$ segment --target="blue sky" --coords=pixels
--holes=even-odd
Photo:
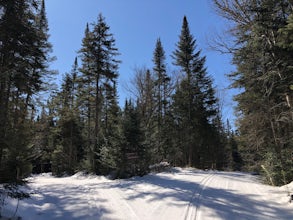
[[[179,39],[183,16],[186,15],[188,20],[191,32],[197,41],[197,49],[202,49],[202,55],[207,57],[206,64],[209,73],[214,79],[214,83],[220,92],[224,107],[223,114],[223,119],[229,118],[233,120],[233,112],[232,91],[227,90],[229,82],[225,75],[233,70],[230,57],[209,49],[208,40],[212,38],[215,33],[223,31],[227,25],[223,19],[216,15],[212,7],[211,0],[46,0],[46,8],[50,31],[50,41],[53,45],[53,54],[58,59],[52,63],[52,68],[59,71],[59,79],[61,80],[63,74],[70,71],[75,57],[77,56],[77,52],[81,47],[81,43],[84,33],[86,23],[96,22],[98,14],[101,13],[105,18],[116,41],[116,45],[121,55],[117,58],[122,61],[119,70],[119,84],[118,91],[120,99],[120,104],[124,103],[125,98],[131,95],[124,89],[133,77],[135,67],[144,67],[152,68],[152,58],[156,40],[160,37],[166,54],[167,62],[169,69],[176,69],[172,64],[172,60],[170,56],[175,49],[175,45]]]

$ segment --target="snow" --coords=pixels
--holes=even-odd
[[[102,219],[107,220],[114,219],[153,220],[160,219],[177,220],[184,219],[209,220],[228,219],[235,220],[280,219],[289,220],[293,219],[293,203],[289,203],[288,190],[293,194],[293,183],[282,187],[274,187],[261,184],[258,177],[247,173],[233,172],[205,171],[193,169],[184,169],[176,168],[169,172],[147,175],[143,177],[135,177],[125,180],[112,180],[99,176],[91,176],[80,173],[70,177],[56,178],[47,173],[29,178],[28,190],[33,193],[30,199],[20,201],[19,208],[17,214],[24,220],[73,219],[77,220],[86,219]],[[16,204],[16,201],[10,200],[6,207],[11,213]]]

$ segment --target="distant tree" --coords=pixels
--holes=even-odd
[[[61,90],[55,98],[56,108],[56,113],[57,123],[56,123],[58,139],[58,143],[52,155],[52,172],[57,175],[60,175],[64,173],[72,174],[79,168],[81,160],[83,159],[83,140],[81,132],[80,116],[78,107],[77,103],[78,73],[77,71],[78,67],[77,60],[76,58],[71,72],[66,74],[64,78]]]
[[[158,160],[161,156],[159,155],[157,141],[158,141],[157,136],[157,111],[156,113],[157,104],[155,98],[155,87],[154,74],[149,69],[145,68],[137,68],[135,74],[134,78],[132,83],[134,88],[133,87],[135,98],[136,105],[135,107],[139,116],[141,129],[144,136],[144,142],[143,144],[145,149],[148,149],[148,152],[151,152],[152,157],[151,155],[150,159],[152,163]]]
[[[33,173],[38,173],[51,172],[51,166],[52,154],[54,150],[56,144],[57,136],[56,128],[56,124],[54,120],[55,117],[50,109],[52,107],[49,99],[47,105],[42,107],[42,111],[34,123],[34,129],[33,131],[34,135],[31,141],[32,148],[31,153],[32,153],[30,157],[32,162],[33,169],[32,170]]]
[[[233,133],[235,132],[231,132],[230,136],[228,138],[229,144],[232,150],[232,169],[236,171],[241,171],[244,164],[243,161],[241,153],[238,145],[237,138],[237,136]]]
[[[142,119],[139,108],[133,104],[134,103],[130,100],[126,101],[122,119],[122,132],[123,136],[121,149],[120,171],[120,175],[132,176],[133,175],[143,175],[147,172],[150,158],[148,156],[149,148],[148,150],[149,145],[145,143],[145,138],[147,138],[144,133],[143,125],[141,121]]]
[[[160,39],[158,39],[155,48],[153,56],[153,61],[154,65],[153,70],[154,74],[153,79],[154,88],[153,89],[154,103],[155,101],[154,116],[155,128],[156,140],[154,145],[153,143],[155,149],[154,154],[154,162],[159,162],[167,158],[167,151],[168,145],[166,147],[169,137],[167,130],[171,127],[167,123],[168,112],[170,112],[170,104],[172,88],[171,83],[171,78],[167,75],[166,59],[164,50]]]

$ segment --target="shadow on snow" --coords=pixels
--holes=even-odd
[[[151,198],[147,202],[156,201],[154,200],[160,201],[168,198],[174,201],[182,201],[187,203],[183,206],[190,205],[204,211],[207,208],[212,209],[213,213],[211,217],[223,219],[240,219],[246,220],[269,219],[293,219],[293,213],[284,208],[280,208],[280,205],[273,201],[266,201],[261,198],[263,195],[239,193],[239,191],[228,189],[220,189],[204,185],[200,182],[196,182],[176,179],[169,176],[159,175],[152,175],[141,178],[135,178],[131,180],[126,180],[119,184],[111,186],[124,191],[128,189],[134,192],[127,196],[128,201],[148,196]],[[211,179],[211,182],[219,177],[219,176],[224,178],[228,181],[233,180],[250,183],[256,183],[251,179],[245,179],[244,174],[220,172],[216,172],[216,176]],[[156,190],[145,192],[137,189],[140,184],[147,184],[155,186]],[[195,172],[192,174],[187,175],[198,175],[199,173]],[[200,175],[205,172],[200,171]]]

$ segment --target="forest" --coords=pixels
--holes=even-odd
[[[207,71],[206,60],[196,42],[186,16],[182,18],[181,32],[172,54],[173,66],[180,69],[180,75],[175,75],[168,71],[163,43],[159,37],[154,44],[154,51],[150,55],[153,65],[136,69],[133,84],[135,88],[136,96],[125,100],[124,106],[118,105],[117,80],[119,76],[119,48],[116,47],[114,35],[102,14],[97,15],[97,20],[86,26],[80,48],[70,70],[64,76],[57,91],[50,83],[56,76],[56,71],[51,70],[50,65],[54,59],[52,55],[53,45],[49,41],[49,28],[44,0],[0,0],[0,179],[0,183],[11,183],[20,182],[32,173],[52,172],[56,176],[71,175],[79,171],[101,175],[110,175],[114,178],[125,178],[137,175],[144,175],[151,171],[152,165],[164,162],[172,166],[208,169],[254,172],[263,176],[270,185],[281,185],[293,181],[293,13],[293,1],[286,0],[212,0],[215,12],[232,24],[229,34],[232,41],[228,42],[222,37],[215,38],[213,48],[221,53],[229,53],[236,68],[235,72],[228,73],[232,88],[237,88],[240,92],[233,98],[237,103],[235,129],[228,120],[222,118],[221,106],[212,77]],[[49,94],[45,100],[40,99],[42,91]]]

